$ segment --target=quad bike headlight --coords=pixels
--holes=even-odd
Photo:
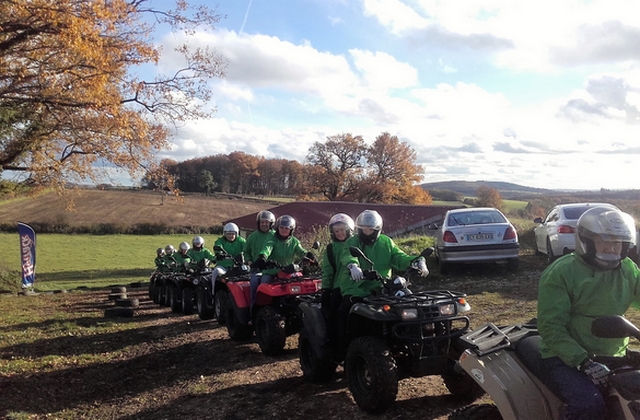
[[[293,294],[297,294],[301,293],[301,286],[299,285],[294,285],[290,286],[290,293]]]
[[[192,280],[192,284],[194,285],[198,285],[199,281],[199,279],[195,278],[193,279]]]
[[[417,319],[418,317],[418,310],[415,308],[411,308],[409,309],[403,309],[401,312],[401,319],[405,321]]]
[[[439,310],[440,314],[443,315],[455,315],[456,313],[456,309],[455,304],[451,303],[452,304],[448,304],[440,305]]]

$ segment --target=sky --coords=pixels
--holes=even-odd
[[[343,133],[362,136],[369,145],[384,131],[409,144],[417,153],[417,162],[424,170],[423,182],[458,181],[504,181],[532,187],[556,189],[637,189],[640,170],[640,15],[634,0],[526,0],[220,0],[216,9],[223,17],[214,32],[197,32],[190,44],[213,47],[229,61],[225,78],[211,81],[214,94],[209,105],[218,109],[212,119],[188,123],[175,132],[172,149],[159,156],[179,160],[241,151],[270,158],[284,158],[303,162],[312,144]],[[166,52],[183,40],[175,34],[158,34]],[[159,64],[163,71],[176,64],[169,58]]]

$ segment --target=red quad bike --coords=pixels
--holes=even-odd
[[[250,279],[227,280],[227,284],[229,300],[224,309],[228,333],[232,340],[239,341],[251,339],[254,328],[248,321],[252,321],[255,328],[257,341],[263,353],[272,356],[282,353],[285,345],[286,337],[300,332],[301,324],[298,309],[300,296],[318,293],[321,288],[321,276],[304,276],[303,269],[297,264],[293,264],[284,268],[280,267],[274,261],[267,261],[267,268],[281,268],[271,282],[260,284],[257,290],[256,304],[253,310],[254,318],[250,316]],[[305,257],[301,262],[302,267],[316,263],[314,258]]]
[[[177,313],[181,312],[185,315],[190,315],[194,313],[196,291],[199,284],[203,282],[210,282],[210,278],[212,270],[208,259],[204,259],[200,261],[195,269],[190,269],[188,273],[175,273],[173,276],[173,283],[169,285],[168,292],[169,300],[172,311]]]
[[[220,325],[225,325],[226,321],[223,308],[228,303],[228,292],[227,281],[247,281],[250,277],[250,269],[244,258],[244,254],[240,253],[234,258],[221,247],[215,245],[214,250],[218,261],[225,259],[234,261],[234,265],[228,269],[226,274],[217,276],[214,286],[210,281],[203,281],[198,284],[196,300],[197,304],[197,309],[200,319],[207,320],[215,318]]]
[[[463,407],[449,416],[450,420],[561,420],[563,403],[537,378],[543,368],[539,351],[539,335],[535,324],[499,326],[489,323],[464,336],[460,339],[468,348],[460,357],[459,364],[487,393],[496,404],[480,404]],[[594,360],[608,366],[611,371],[603,391],[608,410],[607,420],[640,420],[640,362],[637,351],[629,351],[625,357],[595,357]],[[640,330],[624,317],[618,316],[603,316],[594,319],[592,323],[592,332],[594,336],[604,338],[614,338],[633,337],[640,340]]]
[[[458,345],[459,338],[469,330],[469,318],[463,314],[471,310],[465,298],[467,294],[445,290],[435,290],[412,293],[405,277],[396,276],[392,279],[384,279],[375,271],[364,270],[365,279],[382,281],[383,287],[381,293],[366,298],[352,307],[347,320],[346,349],[338,349],[328,343],[326,312],[322,310],[320,302],[309,299],[299,304],[303,325],[299,338],[299,357],[304,379],[313,382],[323,382],[333,378],[337,365],[343,361],[338,354],[345,355],[344,367],[350,392],[360,408],[369,413],[381,413],[394,403],[397,395],[399,380],[404,378],[440,375],[451,394],[465,398],[475,398],[482,394],[482,390],[465,372],[455,369],[457,361],[464,348]],[[350,247],[350,254],[373,263],[356,247]],[[433,248],[427,248],[421,254],[426,258],[433,252]],[[416,269],[410,267],[404,275],[415,273]]]

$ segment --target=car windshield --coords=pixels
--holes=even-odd
[[[565,219],[570,220],[575,220],[579,219],[580,216],[589,209],[593,207],[594,206],[581,206],[579,207],[574,207],[566,208],[563,210],[565,218]]]
[[[496,223],[503,223],[507,221],[500,213],[493,211],[476,211],[472,212],[450,214],[447,223],[450,226],[483,224]]]

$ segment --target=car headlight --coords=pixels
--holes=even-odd
[[[290,287],[290,293],[293,294],[301,293],[301,286],[299,285],[293,285],[291,286]]]
[[[445,305],[440,305],[439,309],[440,315],[454,315],[456,312],[455,304],[443,304]]]
[[[405,321],[417,319],[418,317],[418,310],[414,308],[410,308],[412,309],[403,309],[401,312],[401,319]]]

